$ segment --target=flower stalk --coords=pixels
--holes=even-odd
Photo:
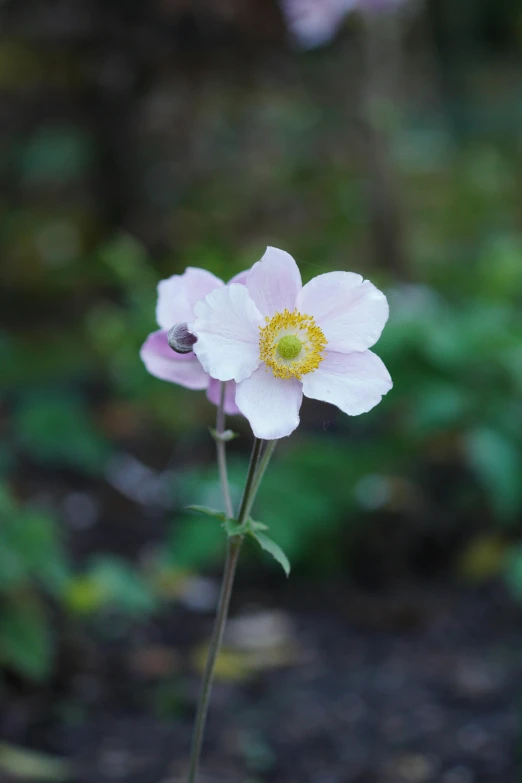
[[[237,563],[242,543],[242,536],[228,539],[226,560],[215,622],[204,672],[195,721],[187,783],[195,783],[197,774],[207,716],[215,670],[216,663],[222,643],[230,602]]]
[[[222,437],[225,430],[225,413],[224,409],[226,390],[226,383],[222,382],[220,390],[220,400],[217,408],[216,421],[216,440],[217,461],[222,491],[227,517],[233,517],[233,509],[228,479],[228,475],[226,457],[226,440]]]
[[[248,505],[245,511],[245,520],[249,517],[263,478],[273,454],[278,440],[273,440],[268,442],[260,458],[254,480],[254,484],[251,490]]]
[[[243,537],[252,537],[289,575],[291,567],[287,555],[267,533],[268,525],[249,516],[262,480],[273,453],[277,439],[290,435],[299,425],[299,412],[304,396],[333,404],[351,417],[370,411],[392,387],[392,379],[380,358],[370,349],[378,339],[390,313],[385,295],[359,274],[344,271],[321,274],[304,285],[295,260],[285,251],[269,246],[260,261],[232,278],[227,285],[206,270],[192,267],[159,283],[156,316],[159,329],[149,335],[139,352],[148,371],[157,378],[193,389],[206,389],[208,399],[217,406],[216,429],[211,431],[216,443],[217,460],[225,511],[200,506],[189,506],[192,511],[218,519],[227,536],[227,553],[220,595],[197,708],[187,783],[195,783],[217,659],[221,646]],[[235,434],[225,428],[225,412],[240,413],[249,421],[255,438],[239,512],[234,514],[227,473],[226,444]]]
[[[195,783],[197,775],[216,664],[221,647],[230,604],[236,568],[243,540],[243,535],[228,537],[226,558],[217,612],[205,667],[195,720],[187,783]],[[264,458],[271,445],[268,445],[261,459],[263,441],[255,438],[243,495],[237,519],[239,525],[243,524],[247,519],[264,472],[268,463]],[[226,469],[225,441],[216,438],[219,467],[225,501],[227,505],[227,515],[231,517],[232,507]],[[225,383],[222,386],[220,404],[218,408],[216,430],[218,435],[224,431],[224,407]]]

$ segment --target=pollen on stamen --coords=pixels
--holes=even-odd
[[[326,339],[322,331],[315,323],[313,317],[295,310],[291,312],[286,309],[281,313],[277,313],[272,317],[266,318],[266,326],[260,327],[260,339],[259,344],[260,358],[272,371],[275,377],[287,379],[294,377],[298,378],[317,369],[323,358],[321,354],[327,343]]]

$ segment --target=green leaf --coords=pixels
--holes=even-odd
[[[14,601],[3,606],[0,616],[0,660],[11,667],[22,675],[36,681],[40,681],[47,677],[51,671],[53,650],[53,640],[47,617],[41,605],[35,601]]]
[[[522,546],[518,545],[513,547],[506,559],[506,565],[504,577],[507,584],[512,593],[517,600],[522,601]]]
[[[69,581],[65,595],[65,602],[68,609],[74,613],[80,615],[89,615],[103,608],[107,603],[107,597],[105,591],[104,586],[94,579],[88,574],[79,574]]]
[[[84,591],[83,597],[87,597],[87,591],[90,586],[93,609],[103,606],[111,606],[117,610],[129,616],[143,616],[154,610],[156,603],[152,590],[137,570],[117,557],[105,556],[98,556],[93,559],[81,585]],[[78,593],[72,597],[78,599]],[[88,599],[85,603],[88,607]]]
[[[253,520],[251,517],[247,521],[248,529],[253,532],[269,530],[269,526],[261,522]]]
[[[37,581],[54,595],[60,595],[69,577],[69,567],[61,542],[58,526],[51,516],[38,510],[25,507],[19,508],[13,506],[10,513],[2,519],[0,530],[0,588],[4,589],[18,587],[31,580]],[[0,515],[4,516],[0,507]]]
[[[20,552],[6,541],[5,531],[1,531],[4,532],[0,538],[0,591],[4,592],[15,589],[23,585],[30,577],[29,568]]]
[[[18,507],[7,484],[2,482],[0,485],[0,515],[7,517],[13,515],[18,511]]]
[[[16,545],[20,555],[24,560],[29,568],[32,576],[55,595],[59,595],[69,577],[69,570],[65,555],[60,538],[60,534],[56,520],[49,515],[36,509],[26,508],[18,521],[18,525]]]
[[[460,424],[470,406],[470,396],[464,388],[459,388],[456,383],[449,383],[445,381],[440,381],[430,378],[425,385],[418,385],[419,394],[412,400],[407,421],[412,430],[414,435],[422,434],[456,426]]]
[[[195,513],[216,518],[220,520],[221,522],[225,522],[227,518],[225,513],[202,505],[190,505],[186,507],[186,509]]]
[[[39,783],[43,781],[50,781],[54,783],[71,780],[72,774],[72,767],[66,760],[45,755],[25,748],[21,748],[2,742],[0,746],[0,771],[4,771],[8,775],[25,780],[35,780]]]
[[[250,534],[255,536],[258,531],[265,531],[269,529],[267,525],[249,518],[240,524],[237,520],[229,518],[222,523],[223,528],[229,537],[234,537],[234,536]]]
[[[263,550],[264,550],[271,554],[274,559],[281,565],[287,577],[289,576],[291,568],[290,563],[286,555],[278,544],[265,534],[261,532],[250,532],[250,535],[257,540]]]
[[[228,537],[233,537],[246,534],[248,530],[245,523],[240,524],[237,520],[229,518],[223,521],[222,526]]]
[[[499,431],[484,427],[473,430],[468,435],[465,442],[469,461],[488,496],[491,507],[501,521],[510,522],[515,518],[522,504],[522,455],[516,443]]]
[[[24,395],[17,408],[14,418],[18,438],[29,455],[40,461],[65,465],[97,474],[103,469],[110,452],[109,444],[98,430],[82,400],[69,396],[45,396],[41,398],[35,393]]]

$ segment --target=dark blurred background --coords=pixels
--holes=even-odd
[[[290,582],[261,552],[245,547],[213,701],[202,769],[202,783],[513,783],[522,779],[518,758],[522,575],[522,134],[522,9],[518,0],[236,0],[3,0],[0,4],[0,641],[0,781],[182,783],[194,708],[217,595],[224,545],[218,524],[183,511],[188,503],[221,504],[209,427],[216,413],[202,392],[190,392],[148,376],[139,358],[139,346],[153,329],[156,282],[191,265],[205,267],[226,279],[255,262],[269,243],[292,252],[305,278],[334,269],[358,271],[388,293],[392,317],[376,350],[391,371],[395,388],[371,414],[351,419],[325,404],[305,402],[300,430],[280,443],[255,510],[294,564]],[[246,421],[229,421],[241,436],[229,445],[233,491],[240,494],[251,438]]]

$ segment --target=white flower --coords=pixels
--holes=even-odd
[[[303,287],[297,265],[289,253],[268,247],[265,256],[248,271],[244,285],[231,284],[215,289],[192,307],[196,319],[187,325],[198,338],[194,350],[204,370],[217,380],[237,382],[235,405],[249,420],[256,437],[271,440],[289,435],[299,425],[299,411],[303,396],[332,403],[349,415],[358,415],[372,409],[393,386],[390,376],[381,359],[368,349],[377,341],[388,318],[389,310],[385,295],[358,274],[346,272],[335,272],[319,275]]]

